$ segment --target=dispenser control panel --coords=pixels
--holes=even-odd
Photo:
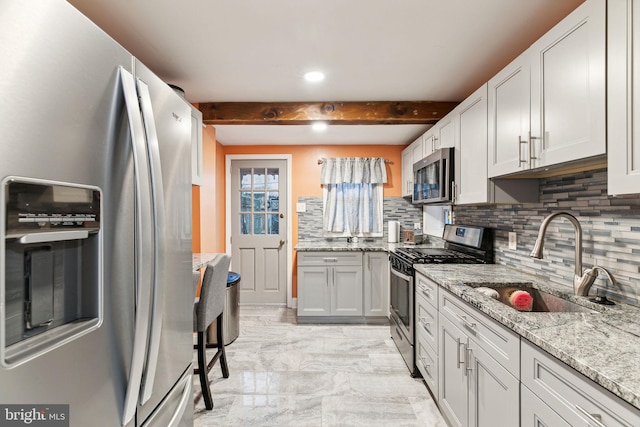
[[[5,186],[5,194],[7,202],[6,211],[6,237],[11,238],[27,233],[42,231],[54,231],[58,229],[79,228],[97,232],[100,226],[100,192],[96,189],[56,184],[46,184],[9,180]]]

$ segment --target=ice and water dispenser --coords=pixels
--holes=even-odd
[[[3,221],[2,236],[4,242],[0,259],[2,275],[0,279],[0,364],[6,368],[25,362],[99,327],[102,319],[102,277],[101,268],[102,248],[100,228],[101,212],[101,193],[98,188],[72,184],[17,178],[4,179],[0,196],[2,200],[0,217]]]

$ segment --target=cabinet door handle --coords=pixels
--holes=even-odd
[[[465,365],[466,363],[465,375],[469,375],[473,370],[473,365],[471,362],[472,353],[472,349],[467,345],[466,344],[465,357]]]
[[[521,145],[523,144],[527,144],[527,141],[523,141],[520,134],[519,136],[518,134],[518,157],[519,165],[523,163],[526,163],[527,161],[526,159],[522,159],[522,149]]]
[[[463,346],[464,348],[464,344],[462,342],[461,344],[460,338],[456,338],[457,344],[457,359],[458,367],[464,365],[465,361],[463,360],[462,359],[460,355],[460,347]]]
[[[530,161],[538,158],[535,156],[534,155],[534,145],[533,141],[536,140],[540,140],[543,138],[532,136],[530,132],[529,133],[529,157]]]
[[[579,405],[575,405],[576,409],[578,409],[582,414],[586,416],[589,423],[593,423],[596,427],[606,427],[601,421],[603,420],[602,419],[601,415],[597,414],[592,414],[580,406]]]

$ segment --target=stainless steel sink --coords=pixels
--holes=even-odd
[[[508,300],[511,293],[517,290],[522,290],[526,291],[532,296],[533,304],[531,312],[566,312],[589,313],[600,313],[597,311],[558,296],[531,287],[521,286],[516,287],[502,287],[494,288],[499,294],[498,301],[512,307]]]

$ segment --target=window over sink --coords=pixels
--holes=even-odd
[[[385,162],[383,158],[331,158],[322,160],[321,183],[323,187],[323,234],[327,237],[357,236],[362,237],[378,237],[383,235],[383,190],[384,184],[387,180]]]

